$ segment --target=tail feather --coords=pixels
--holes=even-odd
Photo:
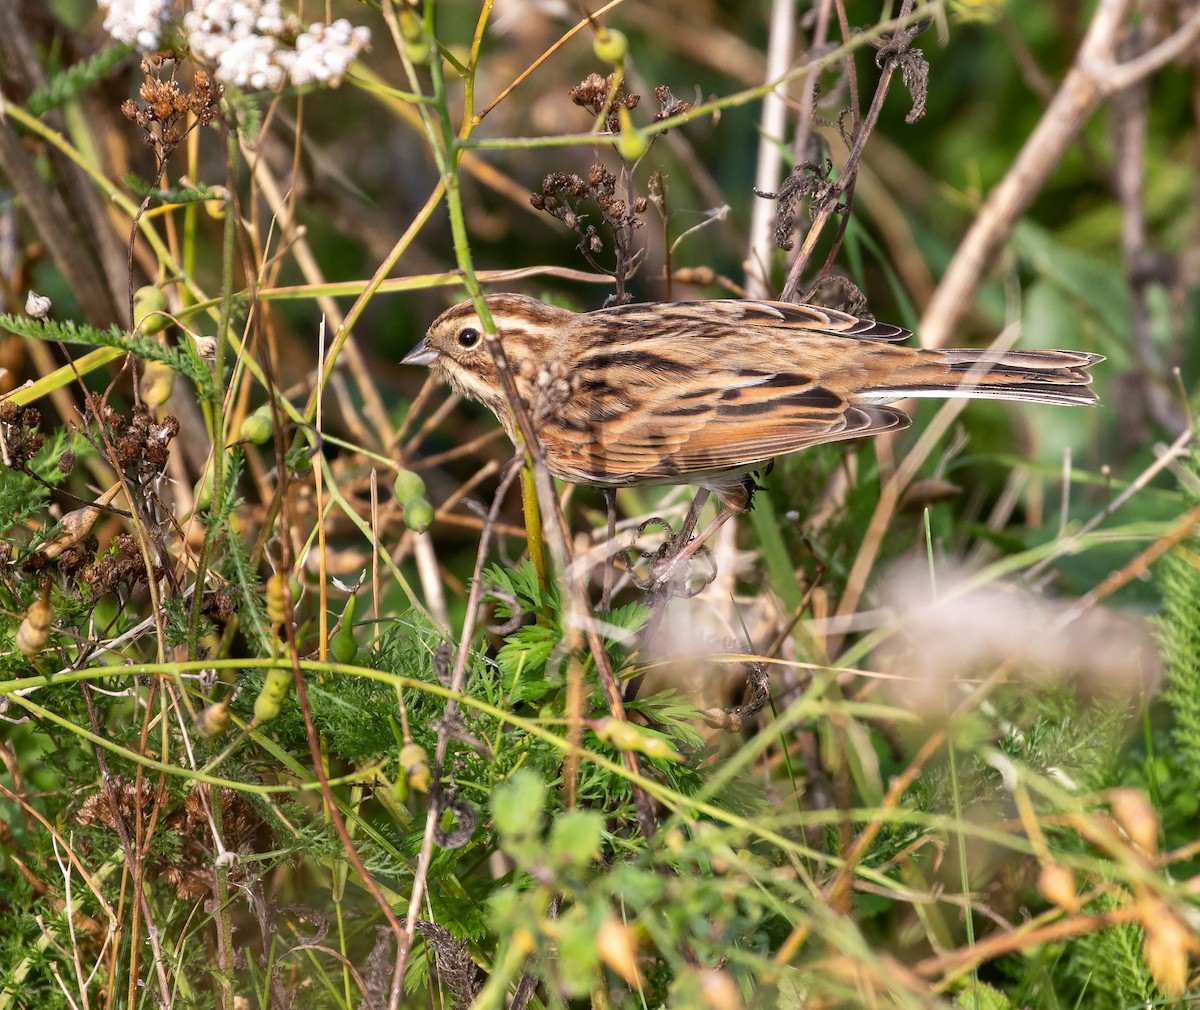
[[[1092,377],[1086,369],[1105,358],[1101,355],[1084,352],[1051,350],[999,352],[974,349],[918,350],[915,357],[895,370],[886,384],[859,392],[862,398],[876,403],[909,397],[942,397],[992,398],[1064,405],[1094,405],[1099,399],[1090,385]]]

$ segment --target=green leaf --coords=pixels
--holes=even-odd
[[[559,978],[570,996],[584,997],[595,983],[599,959],[596,941],[596,927],[580,906],[574,906],[560,918],[557,959],[561,967]]]
[[[1076,301],[1088,307],[1109,334],[1120,337],[1130,315],[1130,299],[1128,283],[1121,266],[1115,259],[1111,262],[1079,251],[1064,244],[1051,233],[1027,221],[1023,221],[1014,232],[1013,243],[1019,255],[1031,265],[1043,279],[1053,284]],[[1073,346],[1068,343],[1045,346]]]
[[[126,332],[114,325],[104,329],[72,321],[41,320],[0,313],[0,328],[18,335],[48,342],[58,342],[117,348],[144,360],[163,362],[192,382],[201,398],[210,401],[217,397],[217,388],[212,376],[199,359],[175,345],[164,345],[154,338],[143,334]]]
[[[551,685],[542,675],[548,660],[560,641],[561,635],[558,630],[537,625],[528,625],[506,639],[497,656],[497,664],[504,679],[504,689],[510,703],[543,697]]]
[[[603,820],[599,814],[586,811],[574,811],[558,817],[552,825],[549,838],[549,849],[552,860],[558,865],[578,869],[586,867],[599,856],[604,834]]]
[[[521,837],[540,831],[547,788],[537,774],[527,769],[519,769],[507,780],[496,787],[491,798],[491,807],[496,827],[501,836]]]

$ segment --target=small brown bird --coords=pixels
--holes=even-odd
[[[1103,358],[1092,353],[1054,350],[996,352],[971,349],[917,349],[893,343],[911,335],[903,328],[812,305],[740,300],[631,304],[577,314],[516,293],[487,296],[500,342],[552,474],[568,482],[606,488],[645,484],[694,484],[713,491],[730,514],[749,506],[754,485],[750,475],[774,457],[822,443],[906,428],[911,418],[888,403],[914,396],[995,398],[1067,405],[1096,403],[1087,368]],[[467,300],[442,313],[402,363],[428,366],[461,394],[490,408],[515,443],[517,428],[474,306]]]

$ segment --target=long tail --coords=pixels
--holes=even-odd
[[[1084,405],[1097,403],[1098,397],[1090,385],[1092,377],[1086,369],[1105,358],[1101,355],[1084,352],[1053,350],[1000,352],[974,349],[913,350],[913,357],[898,365],[884,384],[859,391],[857,399],[878,402],[888,402],[910,396],[992,398],[1065,405]]]

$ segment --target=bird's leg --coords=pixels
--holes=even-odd
[[[723,506],[718,514],[694,539],[687,543],[672,557],[665,558],[666,566],[662,572],[662,580],[668,580],[679,567],[687,562],[724,523],[738,513]]]
[[[694,532],[703,508],[712,493],[706,488],[699,488],[678,532],[672,538],[668,557],[675,555],[687,546]]]
[[[608,487],[604,492],[607,516],[606,545],[600,607],[601,612],[606,613],[611,610],[611,600],[614,577],[614,563],[615,557],[614,548],[616,533],[616,490]]]
[[[671,539],[653,569],[653,588],[657,590],[669,584],[675,574],[695,553],[712,534],[734,513],[723,507],[717,517],[696,537],[692,538],[702,510],[711,494],[707,488],[700,488],[697,493],[677,533]]]

